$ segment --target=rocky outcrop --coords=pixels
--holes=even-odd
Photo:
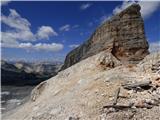
[[[158,72],[159,71],[160,73],[160,52],[156,52],[154,53],[153,53],[147,56],[137,65],[140,69],[140,72],[143,72],[141,71],[146,72]]]
[[[37,96],[40,96],[45,88],[46,86],[46,81],[45,81],[43,82],[42,82],[34,88],[34,89],[31,94],[31,100],[34,101],[39,97]]]
[[[138,120],[144,118],[143,120],[159,120],[160,108],[160,101],[159,103],[160,95],[160,75],[147,71],[140,71],[141,66],[137,65],[132,66],[120,65],[120,62],[111,54],[104,51],[85,59],[81,61],[74,65],[60,72],[54,77],[40,84],[33,90],[31,95],[31,99],[29,100],[18,108],[4,114],[2,117],[5,120],[71,120],[75,119],[84,120],[132,120]],[[144,65],[149,64],[151,67],[153,62],[148,62],[146,58],[154,60],[156,64],[160,57],[155,57],[152,55],[150,55],[145,58],[143,63]],[[114,97],[118,87],[120,88],[119,97],[117,97],[117,103],[114,107],[102,109],[108,105],[113,105]],[[140,83],[150,81],[155,82],[149,86],[142,87],[141,85],[137,86],[137,83]],[[125,85],[134,85],[131,90],[126,89]],[[103,70],[104,66],[109,70]],[[115,108],[119,106],[123,108],[121,109]],[[152,86],[155,84],[156,87]]]
[[[89,40],[86,41],[86,42],[70,52],[66,57],[65,62],[62,68],[63,69],[67,68],[76,63],[88,57],[96,54],[100,52],[100,51],[104,51],[112,53],[115,57],[121,61],[129,63],[137,63],[141,60],[149,53],[148,50],[148,43],[146,40],[144,29],[144,25],[143,20],[140,13],[140,6],[137,4],[133,4],[120,13],[114,16],[109,20],[107,21],[98,28],[96,30],[92,35]]]

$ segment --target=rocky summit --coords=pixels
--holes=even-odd
[[[141,7],[137,4],[133,4],[120,13],[112,17],[111,19],[107,21],[98,28],[96,30],[92,35],[89,40],[88,40],[84,43],[70,52],[66,57],[65,62],[62,68],[63,69],[67,68],[80,61],[88,57],[96,54],[102,51],[104,51],[112,53],[115,57],[121,61],[129,63],[137,63],[141,60],[149,53],[148,50],[148,43],[145,36],[143,19],[142,19],[140,11]]]

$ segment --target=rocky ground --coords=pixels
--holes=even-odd
[[[160,58],[160,52],[153,55],[149,55],[142,61],[136,65],[131,64],[127,65],[121,64],[111,53],[102,52],[98,54],[88,58],[72,66],[65,70],[60,72],[54,77],[38,85],[32,92],[30,100],[23,105],[18,108],[3,115],[3,120],[70,120],[129,120],[127,119],[136,120],[159,120],[160,109],[159,105],[160,101],[160,66],[159,62]],[[132,86],[136,84],[138,86]],[[119,92],[116,90],[119,89]]]

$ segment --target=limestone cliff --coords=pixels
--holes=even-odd
[[[96,30],[92,35],[89,40],[88,40],[84,43],[75,49],[70,52],[66,57],[65,62],[62,68],[63,69],[67,68],[76,63],[88,57],[96,54],[102,51],[104,51],[112,53],[115,57],[121,61],[129,63],[137,63],[141,60],[149,53],[148,50],[148,43],[146,40],[144,29],[144,25],[143,20],[140,13],[140,6],[137,4],[133,4],[120,13],[114,16],[113,17],[98,28]]]

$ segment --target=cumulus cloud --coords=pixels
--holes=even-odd
[[[36,40],[34,34],[30,31],[5,31],[7,32],[2,32],[1,34],[2,38],[1,36],[2,43],[3,42],[16,41],[14,42],[19,41],[35,41]]]
[[[90,3],[85,3],[87,4],[82,4],[80,7],[81,10],[85,10],[93,5]]]
[[[50,36],[56,36],[58,35],[54,30],[52,27],[48,26],[41,26],[38,30],[36,34],[33,34],[30,28],[31,27],[31,23],[26,19],[21,17],[16,11],[17,10],[11,9],[10,10],[10,14],[7,16],[6,16],[2,14],[1,21],[5,24],[11,28],[15,29],[11,31],[9,30],[7,31],[5,35],[8,35],[13,38],[17,40],[24,40],[31,41],[39,39],[49,39]]]
[[[1,0],[1,5],[6,5],[10,2],[12,1],[10,0]]]
[[[2,23],[6,24],[7,25],[12,28],[14,28],[20,30],[30,30],[30,27],[31,25],[27,19],[21,17],[16,11],[17,10],[11,9],[9,10],[10,12],[9,16],[6,16],[2,14],[1,19]]]
[[[141,7],[141,11],[140,11],[143,17],[143,18],[147,18],[160,7],[160,2],[158,1],[137,1],[139,2],[131,1],[125,1],[121,4],[123,5],[118,6],[113,10],[113,14],[116,14],[120,12],[129,6],[134,3],[138,3]]]
[[[43,50],[44,51],[48,51],[57,52],[63,49],[64,45],[63,47],[63,44],[55,43],[49,43],[51,44],[43,43],[38,43],[33,45],[32,43],[21,43],[7,44],[2,43],[1,45],[2,47],[13,48],[19,48],[29,50],[34,50],[39,51]]]
[[[71,26],[68,24],[65,25],[59,28],[60,31],[69,31]]]
[[[4,32],[2,32],[2,40],[3,42],[16,41],[20,40],[21,41],[34,41],[35,39],[35,37],[33,33],[31,32],[30,27],[31,26],[30,22],[26,19],[21,17],[14,9],[10,9],[10,12],[8,16],[6,16],[2,14],[1,19],[1,21],[2,23],[7,25],[7,26],[12,29],[10,29]]]
[[[152,53],[160,51],[160,42],[153,42],[149,44],[149,51]]]
[[[140,1],[138,2],[141,7],[141,13],[144,18],[148,18],[149,17],[159,8],[160,8],[160,1]]]
[[[30,43],[21,43],[17,45],[16,48],[26,48],[24,49],[32,48],[34,46]]]
[[[2,43],[13,44],[18,42],[16,41],[14,36],[11,36],[13,35],[8,32],[1,32],[1,41]]]
[[[42,43],[38,43],[34,45],[30,42],[36,41],[40,39],[49,39],[50,36],[56,36],[59,34],[57,33],[56,33],[52,27],[48,26],[42,26],[37,30],[36,34],[32,33],[31,28],[30,30],[31,24],[27,19],[26,19],[20,16],[22,15],[18,14],[16,10],[12,9],[10,9],[10,12],[8,16],[6,16],[2,14],[1,18],[1,22],[9,27],[10,28],[5,31],[2,31],[1,34],[1,43],[2,47],[15,48],[29,49],[36,50],[37,50],[55,51],[55,52],[64,48],[62,44],[54,43],[48,44]]]
[[[49,37],[53,35],[53,36],[57,36],[58,34],[49,26],[42,26],[38,29],[37,34],[38,39],[49,39]]]
[[[56,52],[62,50],[63,49],[63,45],[61,44],[55,43],[47,44],[45,43],[41,44],[43,43],[39,43],[35,45],[34,44],[34,48],[37,50],[43,50],[52,51]]]
[[[76,48],[80,45],[78,44],[72,44],[68,46],[71,48]]]

